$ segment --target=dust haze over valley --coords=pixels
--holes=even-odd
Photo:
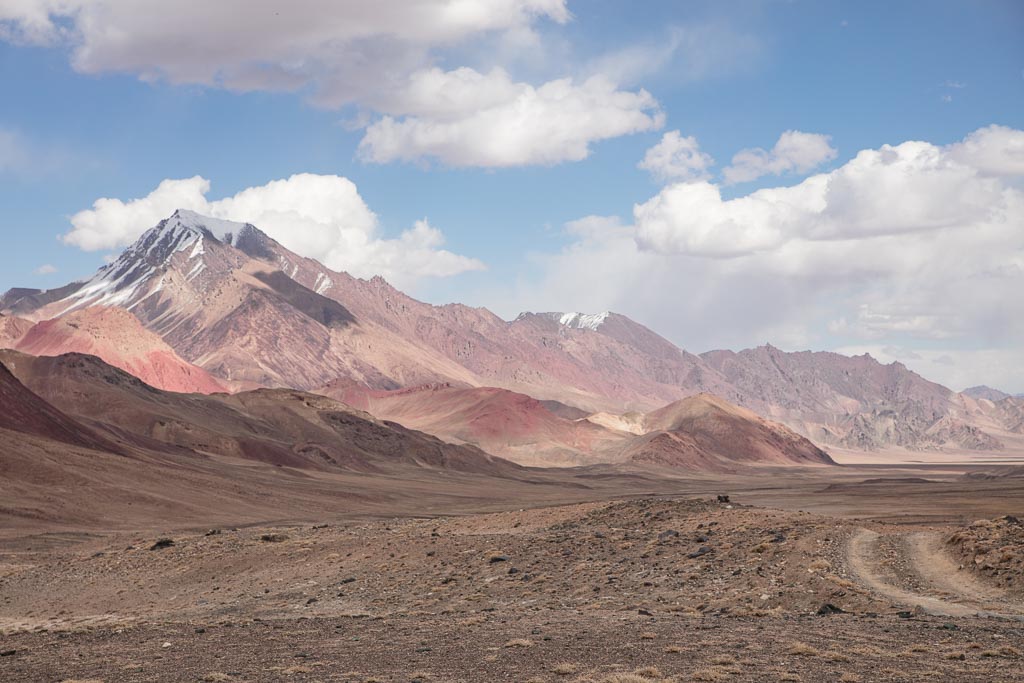
[[[1024,184],[1024,103],[1018,82],[1024,14],[1015,3],[938,2],[935,7],[651,2],[641,14],[625,4],[534,0],[218,4],[32,0],[0,9],[0,186],[3,201],[0,312],[0,680],[56,683],[326,681],[353,683],[679,683],[691,681],[1024,681]],[[855,117],[851,99],[888,103]],[[944,42],[927,65],[906,59]]]

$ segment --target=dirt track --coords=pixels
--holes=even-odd
[[[897,602],[935,616],[991,616],[1024,619],[1024,605],[1005,591],[984,582],[961,567],[944,549],[941,535],[934,532],[910,532],[883,534],[861,528],[850,539],[847,549],[847,563],[854,576],[870,589]]]

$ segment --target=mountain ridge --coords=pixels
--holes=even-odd
[[[188,363],[203,369],[232,391],[263,386],[315,390],[341,380],[383,391],[441,382],[463,387],[497,387],[592,412],[645,412],[705,391],[789,427],[819,443],[870,449],[889,447],[1000,449],[1002,432],[1012,428],[1012,416],[920,377],[900,364],[882,365],[869,356],[848,357],[829,352],[784,352],[769,345],[737,352],[721,350],[694,355],[620,313],[524,313],[507,322],[488,310],[455,303],[438,306],[415,300],[378,277],[359,279],[289,251],[253,225],[213,219],[178,210],[149,231],[90,279],[47,292],[15,288],[0,298],[2,313],[38,322],[98,304],[116,306],[129,311]]]

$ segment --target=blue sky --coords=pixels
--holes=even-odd
[[[1024,5],[1018,2],[583,2],[495,0],[483,16],[399,26],[369,15],[365,34],[330,36],[342,49],[317,47],[319,24],[352,25],[350,3],[334,3],[319,22],[302,22],[315,3],[294,3],[296,19],[283,28],[249,25],[246,13],[210,18],[188,1],[141,16],[120,0],[101,0],[69,16],[0,8],[0,231],[6,244],[0,286],[52,287],[86,276],[123,245],[134,228],[122,214],[95,213],[90,219],[119,224],[103,243],[58,239],[77,229],[71,218],[101,198],[144,199],[165,179],[205,178],[210,202],[296,174],[342,176],[352,182],[365,206],[352,221],[373,220],[364,250],[311,251],[363,275],[379,270],[422,299],[486,305],[507,318],[522,309],[615,309],[632,316],[692,351],[759,344],[872,353],[956,386],[985,381],[1023,392],[1021,304],[998,304],[1024,284],[1017,165],[992,157],[1016,147],[1024,119]],[[964,197],[947,215],[997,195],[1009,203],[996,217],[965,212],[955,226],[914,215],[887,233],[886,222],[837,213],[850,204],[834,201],[824,219],[789,218],[780,226],[730,201],[841,169],[860,152],[919,140],[975,173],[949,177]],[[476,125],[472,116],[494,104],[486,88],[535,88],[566,77],[585,104],[565,112],[573,123],[492,153],[478,151],[509,129]],[[636,165],[672,130],[715,159],[715,164],[662,179]],[[955,290],[926,266],[936,245],[975,255]],[[818,135],[828,153],[792,158],[771,151],[786,130]],[[458,112],[436,113],[446,94],[429,83],[453,81],[473,70]],[[738,151],[759,149],[751,181],[728,183],[722,174]],[[710,222],[713,238],[687,212],[711,216],[723,206],[738,234]],[[247,47],[293,30],[292,43],[311,48],[271,47],[254,59]],[[405,128],[375,147],[363,142],[387,116]],[[921,255],[905,269],[875,260],[877,252],[896,249]],[[394,241],[422,218],[444,239]],[[836,275],[807,268],[811,259],[860,265]],[[563,115],[557,99],[525,124],[543,126]],[[130,44],[109,44],[97,25],[126,30]],[[423,141],[440,125],[448,126],[444,145]],[[438,75],[419,91],[409,84],[432,68]],[[610,86],[598,94],[580,85],[593,76]],[[1003,127],[966,146],[965,137],[993,125]],[[849,178],[876,177],[874,166],[850,171]],[[310,217],[301,230],[336,227]],[[224,20],[207,35],[188,27]],[[444,3],[420,0],[427,18]],[[943,180],[935,205],[954,194]],[[722,202],[700,195],[700,187],[714,187]],[[590,228],[565,225],[590,215]],[[856,236],[833,226],[857,223]],[[349,65],[368,54],[362,71]],[[829,253],[800,251],[808,243]]]

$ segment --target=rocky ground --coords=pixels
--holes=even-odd
[[[1012,515],[1007,515],[995,520],[979,520],[949,536],[948,544],[954,555],[959,558],[964,566],[981,574],[1009,592],[1024,596],[1024,521]]]
[[[663,680],[730,681],[1023,680],[1024,607],[1016,596],[974,570],[951,586],[932,573],[934,547],[906,534],[954,533],[843,521],[827,516],[710,501],[656,498],[432,519],[402,519],[367,523],[219,529],[166,536],[27,537],[0,556],[0,616],[3,629],[0,681],[204,681],[601,681],[629,683]]]

